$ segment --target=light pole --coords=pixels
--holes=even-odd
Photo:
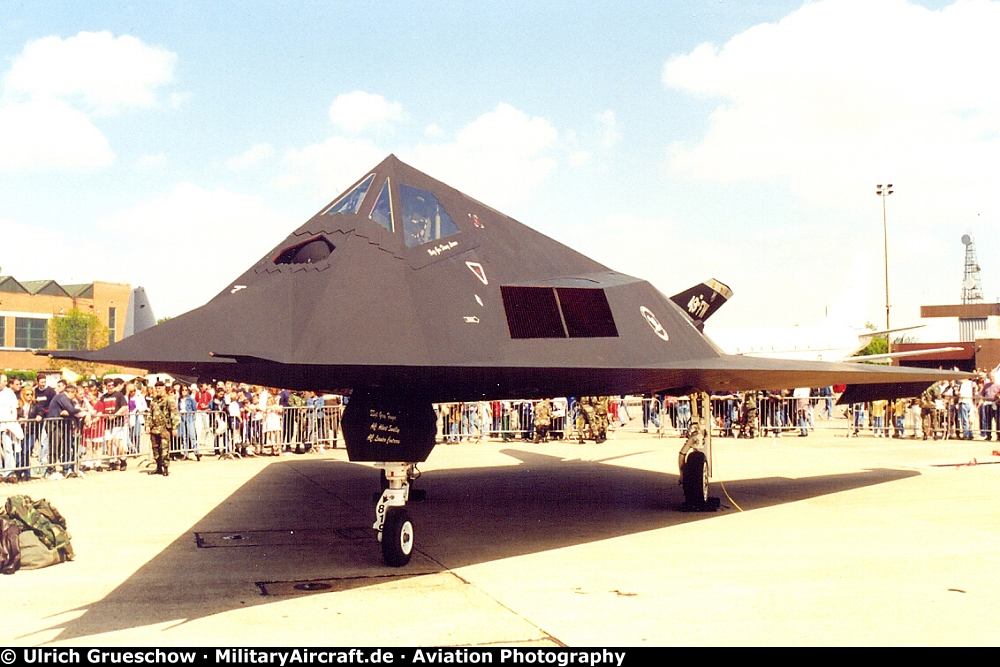
[[[882,198],[883,210],[884,253],[885,273],[886,322],[886,330],[891,329],[890,322],[889,280],[888,263],[888,246],[887,235],[886,212],[886,198],[893,193],[892,184],[887,184],[883,189],[883,185],[877,184],[876,194]],[[886,334],[887,351],[891,351],[889,333]]]

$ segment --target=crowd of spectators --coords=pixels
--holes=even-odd
[[[13,483],[40,475],[52,478],[81,474],[86,470],[127,470],[129,458],[138,456],[142,448],[145,420],[153,388],[142,377],[127,381],[120,377],[86,380],[76,384],[60,378],[52,388],[46,375],[40,373],[34,383],[0,374],[0,436],[3,481]],[[336,446],[339,430],[341,397],[325,397],[312,392],[299,392],[229,382],[189,384],[169,381],[168,393],[176,401],[182,419],[171,447],[172,456],[200,461],[203,455],[234,457],[304,453],[315,447]]]
[[[816,429],[817,420],[846,420],[848,436],[868,434],[874,437],[956,439],[1000,439],[1000,385],[989,372],[981,371],[975,379],[933,384],[922,396],[836,406],[844,386],[747,392],[717,393],[712,395],[713,432],[716,437],[744,437],[796,435],[806,437]],[[508,440],[515,438],[537,441],[536,407],[540,401],[487,401],[438,405],[440,437],[446,442],[474,441],[486,437]],[[609,430],[625,428],[662,435],[686,436],[692,424],[691,397],[653,394],[642,397],[601,397],[607,404]],[[577,398],[551,398],[551,419],[543,439],[553,440],[591,438],[589,426]]]
[[[43,373],[32,383],[0,374],[0,435],[3,481],[13,482],[39,475],[58,478],[97,469],[126,470],[129,459],[140,455],[151,386],[140,377],[130,381],[116,377],[72,383],[59,379],[53,388]],[[800,437],[809,436],[819,419],[847,418],[848,435],[870,434],[877,438],[1000,439],[1000,387],[993,374],[983,371],[974,379],[934,384],[920,396],[834,407],[842,387],[729,393],[712,395],[713,426],[716,437],[781,437],[797,430]],[[167,387],[182,416],[171,449],[173,457],[200,461],[203,455],[242,457],[300,453],[337,444],[341,410],[347,398],[226,382],[191,384],[172,382]],[[604,429],[629,429],[684,436],[692,424],[690,396],[653,395],[641,397],[563,397],[543,400],[483,401],[437,405],[439,439],[451,443],[485,438],[534,440],[605,439]],[[591,405],[597,406],[601,434],[594,433]]]

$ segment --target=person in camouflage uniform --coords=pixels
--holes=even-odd
[[[594,407],[594,412],[592,426],[593,434],[595,438],[595,442],[599,444],[605,442],[607,438],[607,430],[610,422],[609,415],[609,397],[605,396],[599,396],[597,397],[592,397],[592,403]]]
[[[587,396],[581,396],[577,402],[578,412],[577,428],[579,441],[582,445],[584,441],[586,432],[589,426],[592,434],[594,430],[594,415],[595,411],[593,401],[593,397]]]
[[[754,438],[756,434],[756,429],[758,413],[756,391],[749,391],[745,393],[744,401],[743,418],[741,424],[740,433],[740,437],[747,438]]]
[[[937,408],[937,403],[941,398],[942,394],[941,387],[941,383],[935,383],[926,389],[922,394],[920,398],[922,439],[926,440],[931,437],[936,440],[938,439],[942,424],[941,413]]]
[[[534,421],[534,435],[533,442],[536,443],[547,440],[548,434],[552,419],[552,405],[550,399],[544,399],[536,404],[535,408]]]
[[[157,381],[154,387],[154,394],[149,404],[149,416],[146,423],[146,427],[151,439],[152,451],[157,466],[154,474],[161,474],[168,477],[169,455],[169,449],[171,438],[176,436],[180,418],[176,400],[171,396],[167,394],[165,384],[161,381]]]
[[[300,454],[310,450],[312,442],[305,442],[305,422],[304,418],[305,414],[306,399],[301,391],[293,391],[288,398],[288,407],[292,413],[292,432],[289,434],[296,443],[295,453]]]

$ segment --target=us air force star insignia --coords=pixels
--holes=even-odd
[[[654,314],[650,310],[643,306],[644,307],[640,307],[640,311],[644,317],[656,334],[659,337],[665,341],[669,341],[669,336]]]

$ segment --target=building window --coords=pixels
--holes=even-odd
[[[6,347],[6,317],[0,316],[0,347]]]
[[[47,320],[42,318],[25,318],[19,317],[15,319],[15,347],[22,348],[41,349],[45,349],[48,343]]]
[[[109,307],[108,313],[109,315],[109,320],[108,329],[109,327],[108,339],[109,345],[116,341],[116,307]]]

